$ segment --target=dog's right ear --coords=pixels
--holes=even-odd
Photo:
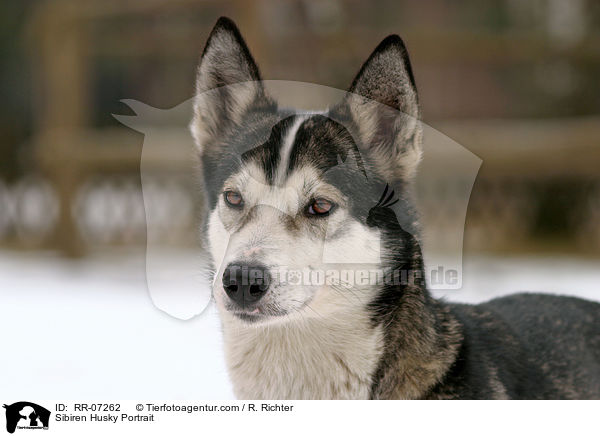
[[[407,51],[401,38],[396,35],[391,35],[380,43],[359,71],[343,101],[334,108],[332,113],[341,119],[348,118],[352,119],[357,127],[359,139],[363,149],[373,157],[380,172],[389,180],[403,179],[412,180],[421,157],[421,145],[422,129],[419,120],[419,108],[416,88]]]
[[[208,39],[199,64],[196,86],[196,94],[194,102],[194,116],[190,127],[192,134],[201,153],[224,131],[239,123],[245,111],[256,101],[265,95],[258,68],[249,51],[236,25],[229,18],[221,17],[217,22]]]

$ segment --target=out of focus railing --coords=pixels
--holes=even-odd
[[[37,164],[31,174],[13,182],[0,182],[0,243],[17,246],[49,246],[75,257],[96,246],[145,243],[144,210],[139,179],[140,136],[112,123],[105,102],[127,98],[154,99],[166,87],[178,103],[191,96],[199,52],[218,14],[234,17],[267,77],[311,81],[344,88],[369,52],[387,33],[400,32],[408,44],[414,64],[426,121],[484,159],[469,207],[466,236],[468,246],[489,249],[539,243],[565,245],[600,253],[600,173],[600,118],[575,116],[565,109],[576,99],[593,111],[600,43],[598,32],[585,32],[585,3],[579,0],[568,1],[571,12],[564,15],[558,2],[534,2],[529,6],[513,1],[467,2],[462,6],[439,0],[406,3],[400,2],[316,1],[302,0],[286,2],[263,0],[250,5],[244,1],[143,0],[123,1],[89,1],[61,0],[39,3],[29,25],[29,43],[35,64],[33,77],[35,94],[34,137],[29,141]],[[149,184],[150,206],[164,211],[164,230],[155,237],[177,244],[197,240],[199,215],[196,187],[177,177],[179,165],[188,157],[166,153],[153,157],[155,182]],[[452,184],[431,185],[426,189],[437,194],[421,202],[436,218],[425,230],[444,234],[444,224],[454,213]],[[460,19],[476,13],[486,20],[480,27],[460,24]],[[506,115],[519,116],[519,120],[485,121]],[[577,79],[582,85],[588,92],[577,91]],[[532,115],[556,118],[536,120]]]
[[[550,152],[539,154],[513,149],[526,143],[542,145],[547,132],[534,122],[526,129],[524,122],[514,126],[504,123],[500,130],[512,131],[512,144],[505,148],[496,123],[487,131],[479,123],[466,130],[481,136],[470,149],[483,158],[483,165],[472,192],[466,222],[466,243],[470,248],[491,250],[530,248],[540,243],[595,254],[600,253],[600,177],[594,169],[598,158],[588,147],[587,141],[562,147],[557,145],[561,135],[558,122],[547,122],[556,135],[546,143]],[[156,164],[157,171],[145,174],[143,199],[139,173],[139,153],[112,155],[104,161],[101,155],[90,154],[84,161],[76,163],[91,170],[82,171],[77,183],[71,187],[72,198],[65,207],[72,233],[68,234],[68,245],[76,238],[82,250],[111,245],[143,245],[146,241],[146,213],[153,216],[153,242],[180,245],[198,243],[202,212],[200,187],[181,175],[189,169],[189,162],[175,158],[165,149],[167,155],[149,157],[145,164]],[[60,197],[52,180],[42,175],[32,175],[12,183],[0,182],[0,243],[32,247],[57,246],[56,234],[59,224]],[[468,180],[464,180],[458,175],[453,181],[425,181],[419,193],[420,208],[427,219],[424,230],[432,240],[443,241],[451,224],[462,211],[456,208]],[[460,136],[462,125],[444,124],[442,131]],[[565,129],[569,130],[575,125],[570,121]],[[170,163],[161,167],[162,157]]]

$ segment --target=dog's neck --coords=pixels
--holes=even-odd
[[[455,360],[461,340],[460,327],[446,307],[430,297],[425,289],[407,287],[402,290],[402,304],[375,324],[367,310],[358,310],[354,313],[344,313],[334,317],[305,319],[293,322],[261,326],[246,326],[228,314],[223,314],[226,357],[236,396],[241,399],[367,399],[371,398],[410,399],[423,398],[441,380]]]
[[[227,361],[236,396],[241,399],[338,399],[369,398],[373,375],[383,352],[384,334],[381,328],[375,328],[365,311],[361,313],[345,313],[335,317],[302,319],[284,323],[261,326],[245,326],[223,313],[225,349]]]
[[[407,287],[400,303],[396,309],[388,313],[380,321],[385,327],[384,351],[380,358],[377,370],[373,376],[371,399],[420,399],[427,398],[434,387],[441,382],[457,358],[463,339],[461,325],[451,313],[449,307],[432,298],[426,290],[413,287]]]
[[[373,303],[371,309],[375,311],[378,324],[384,326],[384,348],[376,370],[373,376],[373,383],[370,397],[374,399],[420,399],[428,397],[430,392],[440,383],[456,360],[463,340],[462,328],[459,322],[452,314],[449,307],[431,297],[426,285],[424,264],[419,241],[399,227],[395,230],[404,236],[405,251],[394,260],[393,270],[407,271],[413,280],[407,283],[385,289]]]

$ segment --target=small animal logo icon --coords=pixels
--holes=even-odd
[[[51,412],[45,408],[34,403],[23,401],[3,406],[6,410],[6,428],[9,433],[14,433],[17,428],[22,429],[48,429]]]

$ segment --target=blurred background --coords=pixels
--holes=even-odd
[[[595,256],[600,254],[600,122],[600,4],[586,0],[478,1],[367,2],[334,0],[316,1],[191,1],[54,1],[3,2],[2,9],[2,103],[0,121],[0,245],[15,250],[49,249],[63,256],[80,257],[104,248],[145,246],[144,205],[140,202],[139,163],[144,136],[120,125],[110,114],[130,112],[120,99],[136,99],[158,108],[170,108],[192,97],[196,65],[208,34],[220,14],[232,17],[238,23],[266,79],[296,80],[346,89],[362,62],[381,39],[392,32],[402,35],[409,49],[421,97],[424,121],[481,157],[484,162],[470,201],[465,244],[469,250],[536,254],[550,252]],[[156,195],[171,203],[164,239],[190,241],[181,235],[196,223],[189,217],[191,194],[170,177],[168,182],[158,183]],[[173,174],[177,168],[159,168],[165,157],[157,156],[157,173]]]
[[[49,358],[57,387],[78,395],[156,392],[178,397],[194,396],[201,384],[207,396],[229,397],[219,352],[211,337],[205,350],[198,343],[197,330],[217,332],[215,318],[183,324],[154,313],[145,289],[146,228],[139,169],[144,135],[119,124],[110,114],[133,114],[121,99],[136,99],[158,108],[171,108],[193,96],[195,69],[208,34],[219,16],[228,15],[238,24],[266,79],[296,80],[346,89],[360,66],[380,40],[391,33],[401,34],[409,50],[420,94],[424,121],[484,160],[473,190],[466,218],[464,288],[446,295],[449,299],[478,301],[515,290],[541,290],[600,298],[600,3],[591,0],[391,1],[326,0],[260,1],[156,0],[20,0],[0,4],[0,90],[0,282],[2,322],[26,330],[43,325],[60,338],[47,350],[45,364],[27,363],[32,374],[47,373]],[[197,243],[198,194],[180,173],[187,157],[170,156],[168,150],[151,158],[154,180],[148,194],[163,213],[158,239],[179,255]],[[150,391],[143,383],[162,369],[181,368],[200,360],[220,376],[184,384],[174,371],[160,381],[163,390]],[[453,187],[444,183],[429,187],[447,201],[434,204],[437,221],[426,230],[444,235],[444,223],[453,215]],[[137,356],[128,368],[121,357],[113,361],[92,343],[106,340],[106,313],[110,312],[117,355]],[[91,381],[92,361],[124,376]],[[61,305],[60,316],[38,308],[35,324],[24,324],[35,305]],[[78,329],[78,354],[72,354],[73,326]],[[9,379],[1,379],[6,392],[14,388]],[[4,364],[22,368],[24,360]],[[140,372],[139,359],[151,366]]]

